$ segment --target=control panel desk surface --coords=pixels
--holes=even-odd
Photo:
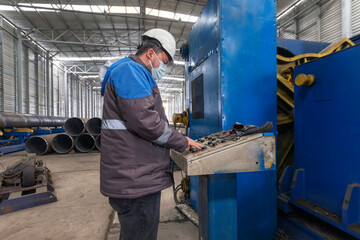
[[[228,131],[225,131],[213,134],[206,137],[196,140],[204,146],[202,150],[193,149],[189,149],[182,153],[171,150],[171,157],[176,164],[189,176],[196,175],[207,175],[212,174],[244,172],[270,170],[274,169],[276,165],[275,152],[275,136],[265,136],[260,133],[240,137]]]

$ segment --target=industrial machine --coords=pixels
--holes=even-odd
[[[307,62],[320,58],[355,45],[353,41],[354,39],[343,38],[331,44],[328,43],[286,39],[277,39],[277,98],[278,96],[277,107],[278,133],[277,138],[277,157],[278,161],[277,168],[277,177],[279,179],[285,167],[289,165],[293,164],[294,154],[294,129],[293,125],[294,119],[294,88],[295,82],[294,71],[295,67]]]
[[[286,167],[283,172],[279,181],[278,188],[279,226],[294,239],[360,239],[360,162],[358,158],[360,151],[358,147],[360,130],[359,98],[360,84],[357,80],[360,76],[358,69],[360,60],[360,46],[350,46],[345,49],[296,66],[294,70],[295,87],[294,102],[295,111],[294,118],[294,164]]]
[[[268,157],[261,154],[261,142],[266,139],[273,138],[276,132],[276,1],[264,0],[257,1],[247,0],[209,0],[189,34],[188,45],[181,49],[182,56],[185,60],[186,93],[185,97],[189,110],[189,136],[194,139],[203,139],[212,134],[230,130],[235,122],[260,126],[268,120],[275,126],[271,131],[273,137],[258,135],[248,142],[241,138],[236,142],[227,141],[223,143],[216,137],[218,144],[199,152],[189,153],[183,158],[188,160],[186,166],[181,166],[181,161],[178,161],[180,166],[190,174],[190,198],[191,204],[199,214],[201,239],[207,240],[220,239],[243,239],[260,240],[273,239],[276,232],[276,161],[267,161]],[[225,160],[223,153],[233,152],[240,153],[240,149],[254,155],[241,167],[240,156]],[[191,167],[201,163],[210,168],[204,155],[208,154],[217,157],[210,161],[214,167],[208,171],[197,171]],[[220,168],[223,160],[227,168]],[[248,163],[249,168],[244,167]]]
[[[198,140],[201,143],[203,143],[203,148],[199,150],[193,148],[188,150],[183,153],[179,153],[173,150],[171,152],[171,157],[182,170],[189,176],[217,174],[255,171],[266,170],[271,170],[273,163],[276,163],[275,154],[275,138],[272,134],[268,135],[260,133],[240,137],[235,134],[231,134],[226,131],[218,133],[212,134]],[[258,155],[263,155],[263,157],[259,159]]]
[[[4,171],[0,173],[0,215],[1,215],[28,208],[57,201],[52,185],[51,177],[49,169],[45,166],[44,162],[40,160],[36,160],[35,155],[28,155],[27,157],[7,167]]]

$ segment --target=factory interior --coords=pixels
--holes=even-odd
[[[9,240],[247,240],[347,240],[360,239],[360,67],[360,0],[68,0],[0,0],[0,240]],[[158,193],[158,209],[134,204]],[[130,204],[132,210],[125,210],[120,203]],[[148,236],[144,233],[155,223]]]

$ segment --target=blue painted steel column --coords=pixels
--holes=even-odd
[[[193,116],[194,105],[199,110],[194,101],[198,101],[194,96],[190,96],[190,137],[199,138],[223,130],[229,130],[236,121],[245,124],[263,125],[266,121],[272,121],[274,125],[272,132],[276,134],[276,16],[276,0],[209,0],[203,9],[201,15],[189,34],[189,66],[188,70],[190,93],[194,92],[193,83],[202,78],[203,104],[203,117]],[[199,184],[197,178],[191,177],[191,201],[195,208],[199,207],[200,225],[202,237],[207,240],[224,239],[230,240],[241,239],[273,239],[276,231],[276,170],[271,171],[247,172],[235,174],[226,174],[199,176]]]
[[[235,122],[246,124],[262,125],[267,121],[272,121],[274,125],[272,132],[276,135],[276,110],[277,106],[276,59],[276,3],[272,0],[243,0],[234,1],[230,4],[226,1],[221,1],[220,16],[220,40],[221,44],[220,57],[221,78],[222,129],[230,129]],[[271,171],[247,172],[238,173],[236,181],[237,201],[237,239],[261,240],[273,238],[276,232],[276,170]]]

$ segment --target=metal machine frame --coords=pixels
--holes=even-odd
[[[276,126],[276,2],[271,0],[234,0],[230,1],[220,0],[209,0],[189,34],[189,56],[183,56],[188,60],[185,71],[187,92],[185,97],[189,102],[190,115],[189,132],[190,137],[197,139],[213,133],[231,129],[235,122],[260,126],[269,120]],[[276,231],[276,163],[271,170],[196,176],[190,178],[190,189],[191,203],[199,213],[201,238],[210,240],[215,239],[272,239]],[[276,127],[271,131],[276,135]]]
[[[358,80],[360,76],[357,70],[360,60],[360,46],[353,47],[337,52],[296,67],[294,73],[296,77],[312,76],[313,82],[295,81],[301,86],[295,86],[295,159],[294,166],[288,166],[284,171],[279,182],[278,206],[281,210],[281,216],[279,220],[280,226],[290,233],[294,239],[304,239],[302,235],[306,234],[306,239],[326,239],[330,236],[334,239],[360,239],[360,163],[358,159],[360,152],[358,147],[360,131],[359,98],[360,84]]]

